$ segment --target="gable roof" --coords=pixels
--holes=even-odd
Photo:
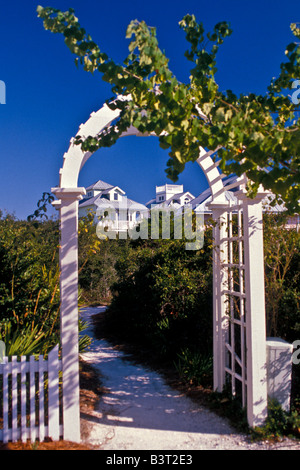
[[[167,199],[167,202],[171,201],[175,199],[178,199],[184,196],[191,198],[189,199],[194,199],[194,196],[188,191],[184,191],[186,192],[176,193],[171,196],[171,197]]]
[[[113,188],[114,186],[101,180],[98,180],[98,181],[94,183],[86,188],[87,192],[89,190],[95,189],[98,190],[105,190]]]
[[[118,190],[120,193],[125,194],[126,194],[124,190],[123,190],[118,186],[112,186],[102,191],[102,194],[107,194],[114,189],[114,190]]]

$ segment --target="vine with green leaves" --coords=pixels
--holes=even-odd
[[[232,31],[228,23],[224,22],[217,23],[212,32],[205,33],[202,23],[197,22],[194,15],[186,15],[179,24],[185,33],[189,46],[184,56],[192,63],[189,83],[181,83],[168,67],[168,59],[159,47],[155,27],[150,27],[143,21],[132,20],[127,29],[126,38],[130,40],[129,53],[122,64],[118,64],[104,52],[100,48],[80,24],[72,8],[65,12],[54,8],[38,6],[37,12],[47,30],[63,35],[67,46],[76,57],[75,62],[89,72],[100,72],[104,81],[110,83],[113,97],[106,102],[112,108],[120,110],[120,116],[113,125],[94,136],[77,136],[76,143],[86,150],[93,152],[99,148],[112,146],[124,131],[132,124],[142,133],[150,133],[157,136],[161,147],[169,151],[166,174],[175,183],[187,162],[196,160],[199,155],[199,146],[215,151],[215,159],[220,160],[220,168],[226,174],[246,175],[249,179],[248,190],[249,197],[255,195],[260,185],[275,194],[277,201],[283,201],[290,213],[299,213],[300,185],[300,120],[297,114],[297,106],[288,95],[296,79],[300,79],[300,45],[297,41],[300,37],[300,29],[295,23],[290,26],[295,39],[286,48],[287,61],[281,64],[278,77],[271,80],[265,95],[252,93],[238,96],[230,90],[221,91],[216,81],[217,59],[219,48]]]

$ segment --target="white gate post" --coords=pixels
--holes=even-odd
[[[267,416],[267,380],[266,357],[266,335],[265,302],[264,261],[263,236],[263,225],[262,200],[266,195],[266,193],[258,193],[254,199],[247,198],[245,193],[240,192],[236,195],[243,201],[244,225],[244,253],[245,275],[246,311],[246,332],[247,354],[247,411],[248,423],[250,427],[260,426],[263,425]]]
[[[227,215],[227,211],[229,204],[228,202],[216,202],[212,201],[208,206],[212,211],[212,215],[215,225],[213,228],[213,385],[215,391],[222,392],[225,384],[226,349],[225,344],[228,332],[228,318],[226,314],[226,297],[224,293],[228,279],[227,269],[222,268],[222,263],[227,263],[228,253],[228,244],[226,240],[228,227]]]
[[[53,188],[52,191],[60,201],[53,202],[60,212],[60,299],[61,303],[60,310],[60,331],[62,351],[63,398],[63,439],[75,442],[80,442],[80,419],[79,396],[79,368],[78,335],[78,200],[80,200],[85,192],[85,188]]]

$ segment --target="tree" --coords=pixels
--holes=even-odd
[[[76,56],[76,65],[81,64],[87,72],[101,72],[103,80],[111,84],[114,98],[107,101],[110,107],[120,109],[120,117],[110,128],[102,131],[98,137],[77,137],[76,141],[84,150],[95,151],[100,147],[113,145],[125,129],[132,125],[142,132],[157,135],[162,149],[168,149],[170,158],[167,164],[166,174],[175,182],[187,162],[196,160],[199,155],[199,146],[215,151],[215,159],[220,159],[220,168],[226,174],[246,175],[249,180],[248,195],[255,195],[260,184],[276,195],[276,199],[284,202],[291,214],[299,211],[300,188],[300,120],[297,116],[297,100],[291,100],[286,91],[295,88],[296,79],[300,77],[300,45],[293,41],[286,49],[287,62],[281,64],[279,77],[272,79],[265,95],[252,94],[236,96],[231,90],[221,93],[215,79],[217,53],[224,40],[232,32],[227,22],[218,23],[211,32],[205,34],[202,23],[198,23],[193,15],[186,15],[180,23],[190,47],[184,55],[193,64],[190,74],[190,82],[186,84],[179,81],[168,67],[168,59],[159,47],[155,28],[147,26],[145,22],[132,21],[128,26],[126,37],[130,39],[129,54],[122,65],[115,63],[92,39],[80,25],[72,8],[65,12],[50,7],[44,8],[39,6],[37,10],[39,17],[43,19],[45,29],[62,34],[68,47]],[[291,30],[296,39],[300,37],[300,28],[292,23]],[[130,101],[123,98],[130,96]]]
[[[299,261],[300,233],[295,230],[286,228],[287,222],[287,218],[284,213],[280,215],[266,212],[264,215],[264,246],[266,311],[267,336],[281,337],[290,342],[295,341],[299,336],[299,304],[300,300],[299,283],[300,270],[299,269]]]

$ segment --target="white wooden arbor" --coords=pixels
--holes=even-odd
[[[213,260],[214,350],[214,389],[221,392],[228,381],[234,395],[240,393],[244,405],[247,409],[248,422],[251,427],[262,425],[267,415],[266,341],[265,318],[262,210],[261,200],[266,195],[261,193],[254,199],[248,199],[243,189],[235,193],[238,197],[238,204],[231,208],[225,198],[224,187],[218,167],[211,157],[212,153],[200,148],[198,163],[206,177],[212,194],[211,209],[215,221],[214,234],[215,247]],[[78,202],[86,190],[78,186],[79,172],[92,154],[85,152],[71,140],[69,148],[64,157],[59,179],[59,186],[51,189],[57,198],[53,204],[59,209],[61,234],[60,253],[61,333],[63,382],[63,419],[64,439],[76,442],[80,442],[79,379],[78,345]],[[119,116],[119,112],[105,105],[99,110],[91,114],[90,118],[79,127],[78,135],[85,137],[96,136]],[[134,128],[129,128],[122,136],[138,135],[143,136]],[[243,187],[244,179],[233,185]]]

